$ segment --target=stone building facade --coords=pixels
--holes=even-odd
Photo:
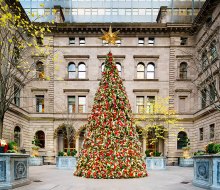
[[[206,107],[202,107],[201,94],[193,83],[199,72],[193,68],[196,64],[192,58],[192,54],[200,53],[204,48],[208,49],[214,39],[218,56],[215,61],[219,61],[219,41],[220,5],[214,1],[206,1],[193,23],[185,24],[165,22],[166,12],[161,8],[159,14],[163,16],[163,20],[158,17],[158,23],[111,23],[113,30],[120,30],[120,36],[122,40],[117,42],[117,46],[109,46],[100,40],[101,29],[108,30],[110,24],[102,23],[62,23],[62,18],[56,20],[60,23],[51,24],[52,33],[45,38],[43,44],[49,44],[51,54],[42,65],[36,62],[36,79],[30,83],[21,91],[19,99],[20,105],[13,104],[7,113],[4,122],[4,139],[19,141],[19,146],[27,151],[31,151],[32,141],[36,134],[40,140],[42,145],[40,152],[49,162],[53,162],[59,151],[67,150],[66,142],[61,135],[54,139],[54,131],[68,121],[74,125],[76,132],[76,138],[72,144],[72,148],[76,148],[77,152],[81,149],[87,119],[92,108],[94,96],[98,87],[101,76],[102,66],[106,54],[111,51],[114,57],[128,95],[134,116],[138,118],[138,106],[145,106],[145,100],[151,100],[158,96],[171,98],[169,103],[177,112],[180,118],[180,126],[184,128],[182,135],[187,135],[191,142],[191,153],[201,149],[210,141],[220,142],[220,116],[207,101]],[[182,151],[178,144],[178,138],[179,128],[172,128],[166,140],[160,140],[156,149],[168,157],[168,163],[178,162],[178,158],[182,155]],[[144,152],[149,147],[145,138],[141,137]],[[39,74],[41,72],[50,77],[50,80],[43,80]],[[211,21],[208,29],[204,30],[207,20],[211,15]],[[216,75],[216,84],[219,91],[219,79]],[[208,35],[208,41],[201,39],[205,37],[204,32]],[[60,8],[57,15],[63,15]],[[143,123],[137,127],[144,127]],[[209,12],[204,12],[208,8]]]

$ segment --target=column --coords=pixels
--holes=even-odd
[[[75,147],[77,152],[76,157],[80,156],[79,155],[79,149],[80,151],[79,142],[79,135],[77,135],[75,139],[77,141],[75,143],[76,147]]]

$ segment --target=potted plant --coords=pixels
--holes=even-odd
[[[13,141],[10,141],[8,144],[8,149],[7,153],[18,153],[18,150],[17,143]]]
[[[39,140],[35,135],[34,138],[32,141],[33,146],[32,147],[31,157],[29,159],[29,165],[32,166],[42,166],[43,164],[43,158],[40,156],[39,151],[41,143],[40,142]]]
[[[147,169],[165,169],[166,167],[166,159],[163,157],[161,152],[155,151],[146,150],[145,152],[146,156]]]
[[[63,152],[63,151],[58,152],[58,156],[56,158],[56,167],[59,169],[70,169],[75,170],[76,168],[76,157],[75,157],[77,153],[77,152],[74,148],[71,152],[70,149],[68,149],[67,152]]]
[[[184,136],[183,142],[183,146],[182,151],[183,149],[183,154],[181,158],[180,159],[179,166],[182,167],[193,167],[193,159],[191,158],[190,151],[191,147],[190,149],[190,139],[186,136],[185,138]]]

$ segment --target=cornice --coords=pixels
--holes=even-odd
[[[133,92],[159,92],[159,89],[133,89]]]
[[[184,33],[191,34],[191,28],[192,24],[169,23],[117,23],[111,23],[113,30],[120,30],[120,36],[126,36],[127,34],[132,35],[144,35],[148,34],[155,35],[162,33],[164,34],[169,33]],[[108,30],[109,28],[110,23],[54,23],[56,24],[47,23],[52,31],[53,34],[60,34],[58,33],[67,34],[71,34],[83,36],[93,35],[95,34],[102,35],[101,29]]]

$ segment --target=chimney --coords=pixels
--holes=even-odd
[[[55,20],[54,18],[55,23],[63,23],[65,20],[64,13],[63,15],[62,7],[59,5],[54,5],[54,9],[56,10],[55,15]]]
[[[159,23],[166,23],[167,21],[167,6],[161,6],[156,20],[158,24]]]

